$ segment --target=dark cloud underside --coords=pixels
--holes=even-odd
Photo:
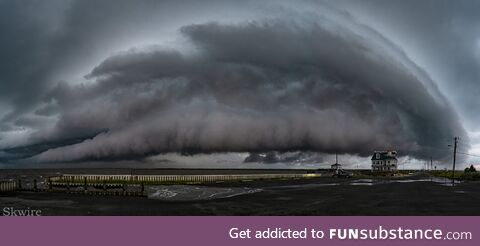
[[[80,1],[76,0],[24,1],[0,0],[0,162],[22,159],[47,163],[116,160],[143,160],[154,155],[174,152],[183,154],[248,152],[247,161],[269,162],[320,162],[324,153],[337,153],[365,157],[380,149],[395,149],[406,158],[449,160],[451,152],[446,146],[454,136],[460,136],[462,151],[467,152],[470,147],[469,137],[477,131],[480,53],[479,4],[468,1],[381,1],[375,0],[353,1],[220,1],[126,0]],[[472,146],[478,146],[478,139],[472,137]],[[467,135],[463,125],[469,126]]]
[[[402,56],[382,52],[385,47],[375,45],[376,42],[383,42],[381,37],[365,37],[326,19],[308,19],[300,22],[285,20],[263,20],[238,24],[211,23],[185,26],[181,30],[191,41],[195,48],[194,52],[187,53],[175,50],[131,51],[108,58],[94,69],[88,77],[97,82],[90,86],[59,88],[53,96],[63,105],[74,102],[73,106],[65,109],[59,124],[79,124],[85,128],[105,128],[109,131],[83,143],[47,151],[37,157],[44,161],[69,161],[137,156],[168,152],[233,152],[278,150],[282,151],[303,150],[349,153],[367,156],[375,149],[392,148],[419,158],[426,158],[424,146],[435,146],[462,129],[453,111],[442,97],[434,98],[427,88],[432,82],[429,78],[417,73],[420,69],[411,69],[412,64],[403,64]],[[381,43],[395,52],[396,47]],[[434,158],[446,157],[439,152]]]

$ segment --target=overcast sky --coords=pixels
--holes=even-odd
[[[480,1],[443,1],[439,0],[399,1],[364,0],[360,1],[162,1],[147,0],[127,1],[28,0],[22,1],[0,0],[0,162],[4,167],[71,165],[83,166],[120,165],[214,167],[308,167],[330,164],[336,152],[347,166],[368,168],[370,156],[374,150],[394,149],[399,152],[402,164],[418,167],[431,158],[440,169],[451,164],[453,137],[459,136],[461,166],[480,162],[480,99]]]

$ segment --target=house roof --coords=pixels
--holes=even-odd
[[[371,159],[372,160],[396,160],[398,159],[394,156],[388,155],[388,152],[377,152],[375,153],[374,153]],[[379,158],[377,158],[377,154],[379,154]]]

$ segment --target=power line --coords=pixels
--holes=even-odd
[[[462,152],[456,152],[459,154],[471,156],[475,157],[479,157],[480,159],[480,155],[476,155]]]

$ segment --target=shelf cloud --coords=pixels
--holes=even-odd
[[[478,15],[457,13],[476,13],[474,6],[444,4],[431,9],[426,0],[417,4],[428,11],[419,13],[411,3],[382,3],[366,0],[364,6],[352,1],[299,1],[293,5],[290,1],[155,1],[107,1],[95,2],[71,0],[67,1],[51,1],[46,5],[30,2],[27,7],[14,1],[0,1],[0,51],[4,54],[0,64],[0,163],[20,161],[50,163],[95,161],[142,160],[158,155],[177,153],[182,155],[243,153],[247,162],[269,163],[274,162],[323,161],[325,155],[337,153],[352,157],[369,157],[374,150],[395,149],[403,157],[421,161],[432,158],[442,163],[451,159],[451,151],[447,146],[456,135],[461,138],[460,149],[465,152],[479,144],[475,138],[477,113],[478,70],[471,69],[480,63],[480,41],[470,30],[475,30]],[[378,15],[372,15],[372,4],[380,10]],[[453,45],[448,42],[454,36],[460,40]],[[460,86],[448,81],[458,77]],[[460,67],[449,66],[449,58]],[[460,66],[460,61],[468,61],[468,66]],[[455,30],[466,34],[458,36]]]
[[[183,26],[179,31],[190,40],[193,50],[186,52],[172,49],[132,50],[107,58],[92,70],[87,77],[95,82],[90,85],[72,86],[59,85],[52,93],[52,98],[60,105],[69,105],[61,111],[60,125],[80,124],[82,128],[101,128],[107,131],[81,143],[49,150],[36,157],[42,161],[76,161],[80,160],[137,157],[168,152],[196,153],[207,152],[252,152],[309,150],[329,153],[336,152],[368,156],[374,149],[395,148],[404,154],[419,158],[428,158],[424,147],[436,147],[454,134],[465,133],[456,114],[428,76],[402,54],[401,50],[373,30],[361,25],[341,25],[330,19],[312,17],[299,19],[268,19],[228,24],[216,22]],[[429,156],[444,158],[444,152],[432,153],[428,151]]]

